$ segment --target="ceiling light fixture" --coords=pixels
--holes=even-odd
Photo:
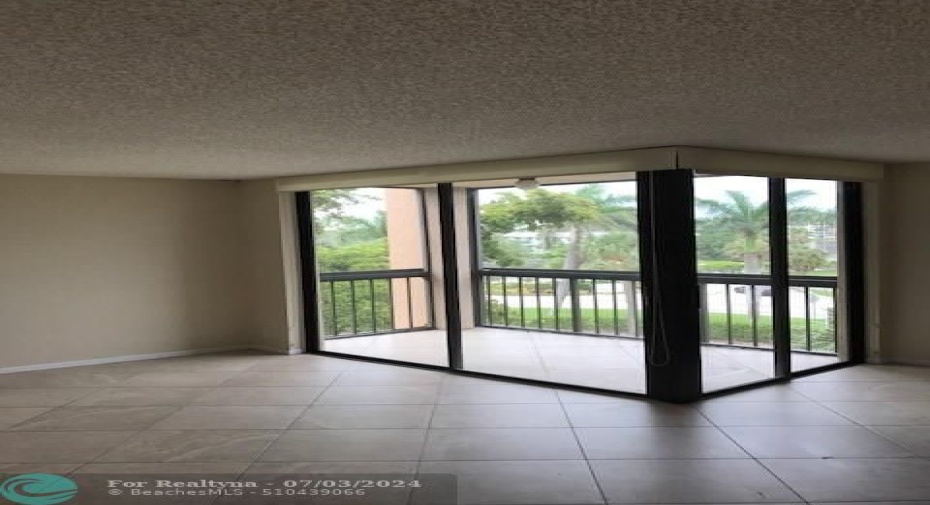
[[[539,188],[540,185],[536,178],[520,178],[515,182],[514,186],[519,189],[526,191],[535,189]]]

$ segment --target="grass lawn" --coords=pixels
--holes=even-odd
[[[525,308],[522,321],[519,308],[508,308],[506,320],[503,306],[493,305],[489,320],[486,315],[485,324],[518,328],[552,330],[558,329],[569,332],[573,327],[572,310],[564,308],[559,310],[557,315],[552,309],[543,308],[538,311],[534,308]],[[712,342],[729,343],[752,346],[754,342],[752,319],[748,314],[732,314],[728,325],[727,314],[711,313],[706,324],[709,331],[708,340]],[[625,309],[599,309],[582,309],[580,316],[581,332],[586,333],[609,335],[631,335],[632,324]],[[816,319],[810,323],[811,343],[810,350],[822,352],[835,352],[834,331],[831,324],[827,321]],[[772,316],[759,316],[756,321],[756,342],[763,347],[772,347]],[[791,318],[792,349],[807,350],[806,321],[802,318]],[[642,321],[637,321],[637,331],[642,334]]]

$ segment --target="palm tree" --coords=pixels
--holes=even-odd
[[[731,190],[726,192],[727,198],[723,200],[701,199],[696,200],[698,207],[706,213],[711,223],[725,230],[735,238],[727,249],[744,261],[744,274],[762,274],[763,261],[768,252],[769,202],[763,202],[755,205],[745,193]],[[799,216],[813,216],[817,210],[799,205],[803,200],[815,194],[812,190],[789,191],[786,195],[786,201],[789,211]]]
[[[726,192],[726,200],[697,199],[695,204],[709,216],[708,222],[722,231],[726,235],[734,237],[725,249],[729,254],[742,258],[744,265],[743,271],[747,274],[761,274],[765,256],[769,254],[768,232],[769,228],[769,201],[754,204],[744,192],[730,190]],[[799,190],[786,193],[786,202],[789,212],[796,213],[804,219],[815,214],[817,210],[812,208],[799,206],[802,201],[813,195],[813,191]],[[752,288],[746,290],[747,308],[752,316],[753,307],[758,307],[758,298],[761,294],[760,290]]]

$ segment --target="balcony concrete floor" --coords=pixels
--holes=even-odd
[[[629,392],[645,392],[644,349],[642,340],[611,337],[601,337],[528,331],[515,329],[475,328],[463,331],[464,366],[467,370]],[[325,342],[324,350],[355,355],[447,366],[445,333],[442,329],[425,331],[333,339]],[[702,346],[704,391],[711,391],[764,380],[773,376],[773,352],[769,350]],[[793,370],[801,370],[837,363],[837,357],[793,352]]]

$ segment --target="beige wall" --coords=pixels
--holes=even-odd
[[[881,191],[882,210],[881,253],[882,257],[881,350],[884,359],[889,361],[924,364],[930,365],[930,260],[930,164],[894,165],[888,169]]]
[[[424,237],[424,226],[420,193],[410,189],[384,189],[385,216],[388,245],[389,265],[390,269],[402,269],[425,268],[426,264]],[[409,293],[407,279],[394,279],[391,286],[393,315],[393,320],[396,328],[413,328],[428,325],[430,321],[430,309],[428,301],[428,284],[420,279],[410,280]]]
[[[467,190],[456,187],[453,192],[453,202],[454,208],[456,253],[458,264],[458,293],[457,302],[459,306],[462,329],[473,328],[475,319],[473,309],[471,263],[469,240],[470,241]],[[447,329],[443,272],[444,268],[441,246],[441,233],[439,220],[438,191],[436,187],[431,187],[424,190],[424,197],[426,202],[427,234],[430,245],[430,262],[435,320],[435,326],[440,329]]]
[[[272,181],[226,182],[0,175],[0,368],[186,350],[250,346],[279,351],[294,350],[302,345],[299,292],[292,201],[280,198]],[[881,206],[878,225],[872,227],[882,276],[869,286],[880,285],[880,297],[872,324],[874,358],[890,361],[930,364],[930,311],[924,305],[930,298],[930,164],[890,166],[884,183],[873,185]]]
[[[0,368],[7,367],[185,350],[248,345],[250,341],[245,263],[239,182],[178,181],[108,178],[0,176],[0,359]]]
[[[285,272],[285,252],[282,245],[282,233],[279,196],[273,180],[260,180],[241,183],[241,194],[248,279],[249,279],[248,298],[249,331],[252,337],[251,343],[260,349],[282,353],[292,347],[288,321],[288,305]],[[288,207],[287,212],[294,212]]]
[[[475,327],[475,312],[473,287],[472,262],[471,254],[473,249],[470,243],[472,238],[469,229],[471,225],[468,210],[468,189],[456,187],[453,192],[454,204],[454,215],[456,234],[456,250],[458,266],[459,305],[462,329],[469,329]]]

